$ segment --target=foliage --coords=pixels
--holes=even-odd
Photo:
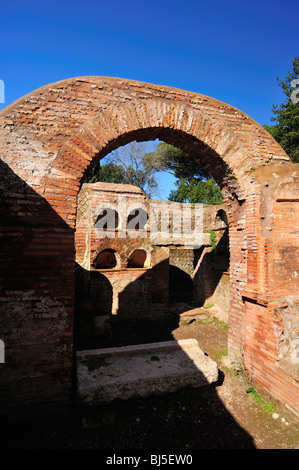
[[[106,164],[98,163],[92,170],[84,182],[93,183],[99,181],[113,183],[134,185],[142,189],[149,198],[158,194],[158,185],[156,174],[159,171],[164,171],[173,175],[177,180],[175,183],[176,189],[172,190],[168,198],[170,201],[195,203],[218,204],[222,203],[223,201],[220,189],[212,178],[205,169],[201,167],[197,162],[182,150],[164,142],[159,142],[154,151],[146,152],[147,148],[145,143],[139,143],[135,141],[112,152],[106,158]]]
[[[160,358],[157,356],[154,355],[150,357],[150,361],[160,361]]]
[[[216,233],[213,231],[207,231],[210,233],[210,237],[211,249],[209,252],[210,260],[213,267],[214,263],[216,255],[216,250],[217,246],[216,239]]]
[[[262,410],[265,412],[270,414],[276,412],[276,407],[275,409],[276,402],[274,402],[268,401],[262,405]],[[249,387],[246,391],[247,394],[251,393],[253,396],[256,403],[263,403],[263,397],[259,394],[257,392],[253,387]]]
[[[164,142],[160,142],[155,151],[146,154],[144,159],[145,165],[160,171],[165,171],[173,175],[177,180],[175,184],[177,189],[171,191],[168,198],[170,201],[179,202],[217,204],[221,204],[223,200],[220,189],[211,176],[194,158],[192,158],[182,150]]]
[[[148,166],[145,166],[144,159],[147,144],[134,141],[129,144],[122,147],[112,152],[106,158],[107,163],[101,166],[100,163],[93,168],[85,182],[92,183],[99,181],[114,183],[130,184],[140,188],[150,197],[157,192],[158,184],[156,178],[156,170]]]
[[[276,402],[274,402],[274,403],[270,401],[268,402],[263,405],[263,411],[269,413],[269,414],[276,413],[276,407],[275,409]]]
[[[228,323],[221,320],[219,320],[216,318],[214,318],[214,323],[219,326],[226,328],[229,328],[229,324]]]
[[[214,303],[212,303],[208,305],[204,305],[203,308],[206,309],[212,308],[214,305]]]
[[[217,353],[217,356],[220,358],[224,357],[222,356],[227,356],[228,354],[228,353],[227,349],[221,349],[223,350],[219,350]]]
[[[273,105],[272,111],[274,115],[271,119],[271,122],[275,122],[275,125],[271,126],[265,125],[263,126],[274,138],[282,147],[286,152],[293,162],[299,163],[299,101],[298,96],[299,92],[299,88],[296,89],[296,85],[299,85],[299,57],[296,57],[293,61],[293,68],[284,81],[277,78],[278,84],[282,89],[285,95],[285,102],[279,105]]]
[[[222,195],[219,187],[212,178],[205,180],[192,179],[189,181],[183,178],[175,183],[177,189],[170,192],[169,199],[170,201],[181,202],[196,203],[211,204],[215,205],[217,204],[221,204],[223,201]]]
[[[216,233],[213,231],[209,231],[210,235],[210,240],[212,249],[213,251],[216,247]]]
[[[144,162],[147,167],[154,168],[158,171],[165,171],[175,176],[175,178],[179,179],[183,178],[188,180],[210,178],[210,176],[206,170],[200,166],[197,162],[181,149],[164,142],[159,142],[155,150],[145,155]]]
[[[94,166],[90,172],[85,180],[86,183],[93,183],[101,181],[102,182],[114,183],[118,184],[123,182],[125,178],[125,173],[124,169],[121,165],[117,165],[113,163],[110,163],[102,165],[100,161],[99,163]]]
[[[261,403],[262,401],[262,396],[258,394],[256,390],[252,387],[249,387],[246,391],[247,394],[250,393],[253,395],[254,399],[257,403]]]

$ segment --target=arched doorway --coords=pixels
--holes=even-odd
[[[227,207],[229,227],[231,284],[229,352],[241,358],[246,342],[246,303],[264,302],[260,309],[269,308],[265,297],[269,283],[266,252],[271,241],[268,230],[269,225],[263,225],[260,203],[269,204],[279,181],[269,174],[266,199],[261,198],[265,187],[257,170],[266,166],[286,178],[293,178],[297,170],[281,170],[290,160],[282,149],[264,129],[241,111],[217,100],[195,93],[123,79],[99,77],[79,77],[48,85],[19,100],[1,111],[0,122],[3,155],[1,169],[6,183],[2,185],[2,225],[6,238],[3,247],[7,262],[3,273],[2,296],[6,310],[5,326],[3,332],[8,345],[6,349],[7,357],[22,357],[13,372],[6,368],[2,387],[18,390],[21,375],[37,366],[42,376],[43,400],[58,401],[69,396],[71,388],[73,315],[74,301],[74,231],[77,208],[77,195],[85,175],[93,165],[112,150],[133,140],[141,141],[159,139],[181,148],[210,172],[221,188]],[[24,337],[30,321],[41,332],[30,339],[35,348],[28,348],[26,341],[10,348],[9,344],[16,344],[16,337]],[[35,382],[22,399],[24,403],[31,403]],[[259,369],[259,352],[251,351],[248,360],[256,353],[255,370]],[[14,328],[16,312],[24,321]],[[271,364],[265,378],[271,381]],[[36,363],[36,351],[40,351],[39,358],[40,368]],[[270,270],[272,285],[276,274]],[[291,285],[297,286],[297,280],[292,278]],[[45,333],[51,338],[45,345]],[[59,350],[58,344],[63,344],[63,351]],[[274,352],[279,355],[278,345]]]

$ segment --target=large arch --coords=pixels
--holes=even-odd
[[[298,169],[271,136],[258,124],[248,116],[234,107],[204,95],[172,88],[117,78],[97,77],[80,77],[61,81],[38,89],[2,110],[0,114],[0,130],[3,182],[1,186],[1,206],[4,262],[1,289],[5,322],[3,333],[7,356],[15,362],[14,370],[7,366],[1,369],[3,385],[15,390],[15,404],[18,396],[17,391],[28,375],[33,377],[31,385],[23,389],[22,404],[35,402],[34,391],[40,390],[38,402],[61,402],[69,398],[72,385],[72,348],[74,292],[73,286],[74,236],[78,193],[85,175],[97,161],[114,149],[133,140],[152,140],[158,138],[181,148],[207,168],[221,187],[228,210],[230,247],[231,289],[229,344],[230,357],[245,358],[251,374],[255,376],[276,394],[282,396],[276,380],[270,380],[273,373],[273,351],[264,352],[268,327],[275,336],[272,324],[275,315],[274,273],[267,258],[270,248],[279,249],[272,242],[271,225],[274,221],[261,212],[274,203],[277,181],[286,183],[297,177]],[[249,334],[252,305],[259,305],[264,319],[271,312],[268,326],[254,344]],[[295,386],[292,407],[299,407],[299,392]],[[266,353],[268,371],[261,373],[260,365]],[[261,174],[266,167],[268,180],[266,191]],[[280,354],[279,343],[275,345],[275,368]],[[5,390],[1,391],[2,403],[9,403]],[[292,240],[293,254],[298,248]],[[292,285],[297,286],[295,277]]]

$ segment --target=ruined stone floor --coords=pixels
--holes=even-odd
[[[272,404],[271,398],[262,396],[262,402],[257,402],[252,393],[246,393],[249,387],[255,387],[248,380],[240,364],[234,370],[226,368],[222,363],[227,351],[227,325],[206,315],[201,317],[180,316],[180,322],[162,322],[153,329],[148,325],[146,329],[141,324],[129,332],[129,325],[118,326],[118,335],[115,330],[114,344],[118,342],[117,336],[133,340],[138,337],[144,343],[145,337],[162,339],[169,335],[176,340],[194,338],[198,341],[202,350],[217,362],[220,372],[219,381],[214,385],[197,389],[186,388],[164,395],[125,400],[118,400],[107,405],[91,408],[84,415],[79,414],[71,425],[58,426],[52,419],[46,420],[41,428],[26,427],[15,430],[2,430],[1,448],[20,449],[18,448],[55,449],[65,448],[74,449],[100,449],[104,452],[116,449],[163,449],[167,450],[228,449],[297,449],[299,445],[299,420],[280,405],[274,405],[278,416],[275,420],[272,413],[264,411],[263,406]],[[143,330],[144,336],[140,338]]]

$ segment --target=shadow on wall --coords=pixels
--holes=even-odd
[[[96,335],[95,326],[95,320],[97,316],[110,317],[112,309],[113,295],[113,290],[110,282],[104,275],[97,271],[87,271],[76,263],[75,268],[75,300],[74,323],[74,342],[76,350],[86,339],[87,338],[92,338]]]
[[[176,266],[170,265],[169,270],[169,296],[170,304],[174,304],[180,302],[189,303],[193,302],[194,298],[194,293],[193,280],[191,276],[183,270]]]
[[[89,341],[94,345],[97,328],[96,323],[104,322],[106,318],[118,323],[123,321],[138,320],[149,317],[155,318],[167,315],[169,307],[168,279],[169,275],[169,265],[166,259],[149,269],[141,268],[130,268],[126,270],[109,270],[108,274],[99,270],[86,270],[76,263],[75,271],[76,275],[75,300],[75,343],[87,346]],[[138,264],[141,260],[140,255],[145,256],[142,249],[136,255]]]
[[[47,202],[14,173],[8,166],[0,161],[1,171],[0,191],[1,261],[1,338],[5,344],[6,362],[0,365],[0,418],[2,423],[5,418],[23,417],[28,425],[35,417],[50,417],[46,412],[61,410],[62,405],[69,412],[72,389],[73,356],[74,252],[74,233],[55,212]],[[1,446],[5,448],[5,442],[17,442],[19,449],[26,440],[25,446],[37,448],[43,445],[45,422],[42,427],[34,436],[34,442],[28,431],[28,426],[20,427],[16,431],[11,426],[8,432],[6,426],[1,426]],[[251,438],[235,423],[230,415],[224,408],[214,391],[214,407],[218,406],[222,411],[222,415],[234,431],[238,431],[243,447],[253,447]],[[107,300],[99,299],[98,306],[105,306],[104,311],[109,310],[111,303],[111,290],[105,278],[96,272],[97,282],[102,283],[102,290],[107,291]],[[160,436],[155,424],[153,432],[153,438]],[[116,434],[121,436],[121,429],[116,429]],[[107,438],[107,425],[103,431]],[[105,437],[96,443],[107,441]],[[113,407],[117,408],[118,404],[114,402]],[[58,447],[63,444],[59,440]]]
[[[51,403],[65,403],[69,405],[72,387],[73,324],[74,280],[74,232],[58,215],[43,197],[38,194],[23,180],[16,175],[8,165],[0,161],[0,281],[0,338],[5,344],[5,363],[0,365],[0,401],[1,411],[10,415],[21,414],[28,408],[51,407]]]
[[[229,261],[230,257],[229,250],[229,241],[228,228],[226,228],[221,237],[212,249],[209,247],[202,247],[196,251],[194,261],[194,275],[193,279],[194,287],[194,298],[198,305],[202,306],[205,304],[215,302],[221,309],[224,315],[228,315],[230,294],[229,273]]]
[[[138,334],[131,331],[136,322],[144,322],[148,320],[153,326],[149,335],[150,341],[165,341],[159,334],[159,325],[168,320],[174,314],[179,314],[193,308],[203,305],[206,299],[212,299],[222,277],[224,265],[220,266],[218,257],[222,255],[221,244],[227,245],[227,237],[224,233],[217,245],[218,250],[197,253],[193,260],[195,265],[200,257],[199,268],[195,274],[194,279],[182,269],[169,264],[168,258],[149,269],[143,269],[145,253],[141,250],[136,250],[134,268],[119,270],[112,267],[107,271],[99,269],[89,271],[76,264],[75,315],[75,343],[77,348],[90,349],[101,343],[105,337],[110,335],[110,324],[128,323],[130,334],[122,337],[127,344],[135,344],[128,339],[132,335],[137,344],[147,342],[147,336],[144,331]],[[112,254],[112,250],[103,250],[103,255]],[[217,272],[213,263],[217,264],[221,269]],[[120,341],[119,346],[125,345]],[[101,323],[103,328],[98,328]],[[200,288],[200,294],[198,290],[198,284]],[[157,327],[153,325],[156,321]]]
[[[189,308],[199,307],[214,300],[213,296],[219,291],[217,302],[225,304],[218,307],[228,310],[229,302],[229,284],[223,284],[223,272],[228,269],[229,262],[228,245],[228,234],[226,229],[212,251],[207,246],[195,251],[192,260],[195,269],[194,278],[184,270],[169,263],[169,259],[163,261],[149,269],[145,269],[146,251],[140,249],[133,251],[127,262],[127,269],[118,270],[116,250],[106,249],[99,253],[95,264],[97,268],[88,272],[76,263],[75,315],[77,338],[85,337],[84,344],[86,344],[86,338],[92,336],[97,328],[94,324],[106,321],[103,317],[115,321],[129,321],[133,319],[155,318],[169,314],[173,306],[179,314]],[[190,263],[190,252],[187,257]],[[182,254],[185,250],[177,250]],[[220,290],[221,285],[225,286]]]
[[[170,356],[172,352],[164,353],[162,349],[150,351],[146,367],[150,367],[151,374],[146,371],[144,366],[139,370],[132,357],[121,354],[117,360],[117,353],[113,360],[106,359],[104,374],[107,370],[107,378],[102,378],[103,384],[100,394],[108,398],[111,402],[86,406],[80,401],[86,427],[96,426],[98,443],[102,442],[103,448],[113,441],[115,447],[123,445],[124,438],[128,448],[137,444],[139,448],[157,448],[164,447],[171,448],[187,441],[192,448],[255,448],[254,441],[248,433],[239,426],[218,397],[217,388],[223,383],[223,374],[219,370],[219,377],[217,382],[210,383],[199,368],[197,372],[197,378],[192,379],[197,363],[182,349],[179,354],[183,375],[178,375],[171,391],[163,392],[163,381],[159,375],[159,387],[144,397],[140,396],[147,388],[156,387],[152,369],[163,370],[162,365],[169,362],[168,376],[172,369]],[[103,360],[95,350],[109,348],[174,341],[173,333],[179,326],[179,315],[165,314],[154,318],[138,316],[134,318],[118,317],[121,321],[112,321],[109,329],[97,336],[93,330],[89,336],[81,337],[77,344],[77,352],[89,350],[90,355],[83,353],[83,367],[87,368],[92,376],[97,377],[97,362],[101,370]],[[94,272],[89,273],[79,268],[83,277],[93,276],[97,283],[106,289],[107,298],[102,296],[102,302],[93,300],[90,305],[99,309],[92,312],[96,317],[105,305],[108,310],[112,302],[112,286],[102,273]],[[136,388],[136,396],[124,399],[121,390],[121,380],[117,380],[117,385],[111,384],[111,394],[108,383],[117,375],[118,366],[121,371],[121,376],[125,377],[131,372],[130,387],[124,381],[124,392],[130,395],[130,390]],[[129,297],[135,306],[134,295],[138,296],[140,279],[135,283],[131,283],[124,291],[120,297]],[[108,414],[116,417],[109,427],[102,424]],[[142,425],[146,427],[146,432],[140,432],[142,426],[130,417],[140,415]],[[84,394],[84,385],[85,375],[80,381],[80,369],[78,368],[80,392]],[[89,386],[99,387],[101,382],[91,378],[88,382]],[[197,379],[201,386],[193,388],[189,383]],[[128,425],[128,418],[130,422],[130,435],[123,434]],[[190,411],[182,414],[176,411],[183,408]],[[191,375],[184,379],[184,372]],[[167,376],[166,387],[171,378]],[[112,366],[112,373],[110,377],[110,362]],[[92,394],[94,389],[86,391]],[[139,384],[140,376],[143,380]]]

